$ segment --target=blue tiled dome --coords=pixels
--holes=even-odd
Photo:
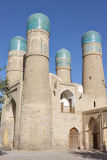
[[[56,57],[56,67],[61,66],[66,66],[71,68],[71,54],[68,50],[63,48],[64,49],[62,49],[58,51],[57,50]]]
[[[70,58],[71,60],[71,54],[68,50],[63,48],[63,49],[58,50],[56,54],[56,59],[59,58]]]
[[[95,42],[102,43],[102,39],[100,34],[98,32],[94,31],[89,31],[85,33],[84,33],[82,37],[81,43],[83,44],[91,42]]]
[[[45,15],[41,13],[34,13],[36,14],[31,14],[33,15],[29,16],[27,23],[27,31],[32,29],[39,28],[43,29],[49,32],[50,34],[50,23],[49,18]]]
[[[12,38],[9,43],[9,51],[14,50],[22,50],[26,51],[26,43],[27,43],[25,38],[24,38],[20,36],[15,36],[17,37]]]

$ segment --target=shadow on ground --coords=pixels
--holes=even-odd
[[[0,151],[0,156],[2,156],[6,154],[6,152]]]
[[[107,160],[107,153],[105,153],[97,151],[88,151],[84,150],[86,151],[69,151],[69,154],[73,154],[80,155],[82,157],[86,159],[87,158],[98,160]]]

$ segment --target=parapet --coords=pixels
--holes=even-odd
[[[50,23],[49,18],[45,15],[41,13],[34,13],[36,14],[31,14],[33,15],[29,16],[27,23],[27,31],[29,31],[29,30],[38,28],[39,29],[43,29],[49,32],[50,34]]]

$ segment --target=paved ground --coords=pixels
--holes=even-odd
[[[74,151],[21,151],[15,150],[7,151],[1,150],[0,153],[0,160],[107,160],[107,153],[102,153],[98,151],[87,151],[89,150],[81,151],[78,150]]]

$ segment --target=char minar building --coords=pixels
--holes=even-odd
[[[11,91],[11,98],[6,98],[2,108],[2,120],[1,124],[2,134],[2,143],[4,147],[8,147],[12,149],[29,150],[76,149],[98,149],[107,151],[107,102],[106,91],[102,58],[102,39],[99,33],[95,31],[89,31],[83,34],[81,42],[82,44],[83,71],[82,76],[82,84],[72,83],[71,78],[71,53],[65,48],[61,49],[56,52],[56,75],[52,73],[49,73],[49,47],[50,25],[49,19],[45,14],[37,13],[29,16],[27,23],[27,40],[22,37],[18,36],[11,39],[9,45],[9,50],[7,66],[7,74]]]

